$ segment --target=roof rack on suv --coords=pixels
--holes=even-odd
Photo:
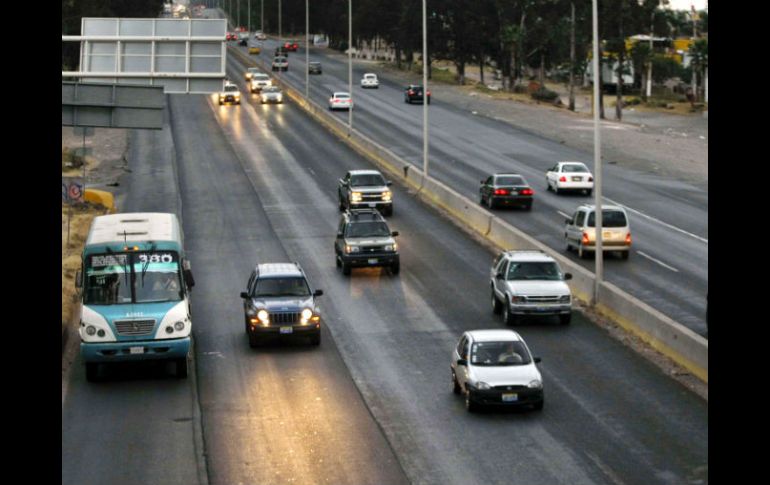
[[[382,219],[382,215],[377,209],[371,208],[350,208],[347,212],[351,218],[359,219],[363,216],[367,216],[368,215],[375,219],[379,220]]]

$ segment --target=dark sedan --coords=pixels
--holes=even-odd
[[[405,88],[404,95],[404,102],[411,104],[415,102],[423,103],[424,98],[423,91],[423,86],[417,85],[410,85]],[[430,104],[431,94],[429,90],[427,90],[427,103]]]
[[[309,62],[308,65],[308,70],[309,74],[322,74],[322,66],[320,62]]]
[[[524,177],[518,174],[494,174],[481,181],[480,194],[480,204],[485,204],[491,209],[501,206],[519,206],[529,211],[532,207],[534,192],[524,178]]]

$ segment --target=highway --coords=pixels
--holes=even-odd
[[[260,106],[246,91],[242,106],[218,106],[211,96],[168,95],[168,131],[134,134],[123,203],[124,210],[177,211],[181,216],[196,282],[192,295],[194,352],[190,378],[179,382],[157,369],[117,369],[107,383],[87,384],[79,357],[75,361],[62,407],[62,483],[278,484],[291,483],[370,484],[676,484],[706,482],[708,470],[708,403],[578,313],[567,328],[551,320],[531,321],[516,327],[542,362],[546,401],[544,411],[466,413],[461,399],[452,393],[449,368],[451,350],[464,329],[505,328],[488,303],[488,272],[494,253],[424,204],[397,182],[393,186],[396,211],[388,224],[400,233],[401,273],[395,277],[379,269],[356,270],[347,278],[334,265],[332,248],[337,220],[336,180],[348,169],[374,168],[291,104]],[[240,292],[256,262],[299,261],[314,287],[324,289],[322,345],[317,348],[298,342],[250,350],[244,330]],[[230,60],[227,71],[231,79],[242,79],[242,68]]]
[[[619,287],[699,334],[707,337],[705,311],[708,286],[708,190],[690,184],[624,168],[605,160],[603,172],[604,204],[622,204],[629,212],[633,242],[631,257],[627,262],[614,255],[605,255],[605,278]],[[477,116],[444,102],[434,88],[430,110],[429,174],[473,200],[478,200],[479,181],[496,172],[514,172],[522,174],[536,191],[533,211],[496,210],[495,214],[554,249],[563,253],[592,272],[595,268],[593,257],[580,261],[575,252],[566,253],[564,238],[564,222],[579,204],[592,204],[595,198],[577,194],[558,195],[546,190],[545,173],[557,161],[577,159],[593,169],[593,154],[573,149],[499,121]],[[422,106],[404,104],[402,86],[381,76],[379,89],[362,89],[359,84],[364,72],[377,71],[376,64],[359,65],[353,65],[354,128],[392,151],[416,167],[422,169]],[[311,48],[310,60],[323,62],[323,75],[310,75],[310,99],[325,107],[332,91],[348,91],[347,57],[329,49]],[[269,73],[290,84],[301,92],[305,91],[305,51],[301,46],[299,51],[289,53],[289,71]],[[261,55],[252,57],[269,66],[277,41],[267,40]],[[341,110],[334,114],[347,124],[348,113]],[[248,91],[242,76],[234,76],[244,92]],[[421,84],[421,76],[416,75],[413,83]],[[246,52],[246,47],[237,47],[231,46]]]

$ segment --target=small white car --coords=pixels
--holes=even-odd
[[[352,109],[353,105],[352,98],[348,92],[334,92],[331,98],[329,98],[329,105],[328,103],[329,110],[344,109]]]
[[[218,95],[219,106],[229,102],[240,105],[240,92],[238,88],[234,83],[226,82],[223,89]]]
[[[536,365],[542,360],[538,357],[533,357],[527,345],[518,333],[512,330],[476,330],[465,332],[452,352],[451,368],[453,392],[464,396],[466,411],[473,412],[484,406],[531,406],[536,410],[542,410],[544,405],[544,394],[542,377]]]
[[[260,73],[259,69],[255,67],[249,67],[245,73],[245,80],[249,81],[250,80],[251,80],[254,74]]]
[[[267,35],[260,31],[259,31],[255,33],[254,38],[257,40],[263,41],[267,39]]]
[[[257,72],[252,76],[250,84],[250,89],[251,93],[259,92],[263,89],[272,86],[272,81],[267,74]]]
[[[628,215],[623,207],[612,205],[602,205],[602,252],[616,252],[624,259],[628,259],[632,242]],[[581,205],[575,211],[572,217],[565,220],[565,237],[567,250],[576,249],[581,260],[589,252],[595,252],[596,236],[595,205]]]
[[[277,86],[269,86],[261,90],[260,98],[261,104],[270,103],[276,103],[283,104],[283,94],[281,88]]]
[[[376,74],[370,73],[365,73],[362,78],[360,83],[362,88],[378,88],[379,84],[378,78]]]
[[[594,179],[592,174],[583,162],[574,162],[568,161],[558,163],[547,171],[546,176],[547,189],[552,190],[558,195],[560,191],[575,190],[579,190],[590,196],[594,187]]]

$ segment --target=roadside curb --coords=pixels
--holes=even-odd
[[[430,177],[424,177],[420,169],[411,165],[380,144],[355,131],[348,132],[347,126],[313,101],[307,100],[295,89],[280,78],[276,78],[290,99],[354,150],[412,189],[428,203],[445,211],[451,219],[501,249],[538,249],[554,257],[565,270],[574,273],[569,285],[577,299],[590,303],[592,299],[595,275],[563,255],[544,245],[513,225],[491,214],[463,195]],[[623,329],[635,335],[652,347],[668,357],[707,384],[708,380],[708,341],[699,335],[612,284],[604,281],[596,298],[596,303],[593,307],[598,313],[614,321]],[[230,50],[243,64],[269,70],[262,59],[256,61],[236,48]]]

